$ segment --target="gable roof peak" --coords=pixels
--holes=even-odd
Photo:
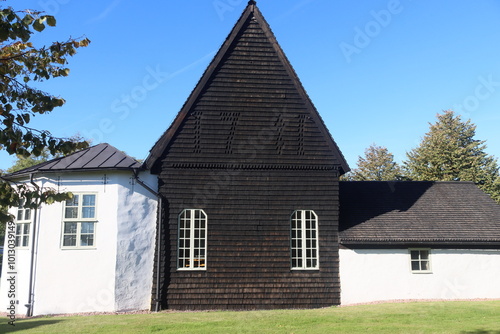
[[[293,131],[282,131],[286,126],[296,121],[299,128],[313,125],[319,134],[317,139],[325,144],[323,158],[340,170],[341,174],[349,172],[349,166],[301,83],[295,71],[280,46],[270,27],[254,1],[251,0],[200,79],[170,126],[153,146],[144,164],[145,169],[156,170],[180,132],[185,129],[186,133],[195,129],[189,142],[189,150],[200,154],[203,132],[201,126],[202,113],[210,122],[223,116],[214,113],[232,113],[232,128],[228,130],[220,123],[208,127],[216,137],[210,137],[210,144],[219,146],[225,143],[224,154],[231,154],[233,138],[243,144],[243,136],[250,136],[255,130],[236,131],[245,125],[233,118],[243,110],[254,115],[253,124],[247,123],[247,127],[260,122],[265,125],[270,117],[257,114],[267,110],[280,115],[279,121],[273,121],[277,139],[276,150],[281,155],[281,148],[287,145],[287,149],[293,147],[297,148],[297,154],[301,155],[304,138],[309,139],[312,135],[285,140],[283,134],[291,136]],[[288,109],[295,115],[291,121],[278,111]],[[194,120],[195,124],[185,127],[185,123]],[[229,131],[229,137],[223,131]],[[295,160],[288,163],[299,163]],[[220,122],[228,122],[227,118]],[[321,150],[315,149],[315,154]],[[319,164],[316,159],[314,163]],[[211,117],[206,116],[211,113]]]

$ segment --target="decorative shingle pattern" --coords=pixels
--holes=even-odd
[[[170,127],[153,147],[145,163],[148,168],[158,167],[161,160],[168,156],[168,161],[172,164],[181,163],[195,165],[202,161],[206,164],[218,164],[227,168],[236,161],[240,164],[270,168],[277,165],[309,166],[313,168],[324,168],[337,169],[344,173],[348,171],[349,167],[303,87],[288,60],[278,44],[270,28],[256,7],[249,5]]]

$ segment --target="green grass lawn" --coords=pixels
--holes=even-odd
[[[227,333],[233,334],[242,333],[280,333],[293,334],[306,333],[310,334],[341,333],[439,333],[500,334],[500,301],[461,302],[420,302],[366,305],[308,310],[289,310],[234,312],[165,312],[146,314],[133,314],[57,317],[44,317],[28,319],[17,319],[15,327],[8,325],[8,318],[3,318],[0,324],[0,333],[20,332],[25,333],[67,333],[71,334],[82,333],[163,333],[188,334]]]

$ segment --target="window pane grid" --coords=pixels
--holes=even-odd
[[[203,210],[195,209],[185,209],[179,216],[178,259],[178,268],[196,270],[202,270],[206,268],[206,231],[207,217]]]
[[[429,272],[430,270],[430,256],[429,258],[430,251],[428,250],[410,250],[410,254],[411,270],[414,272]]]
[[[30,223],[17,223],[16,226],[16,236],[15,234],[16,240],[16,247],[28,247],[29,243],[30,225]]]
[[[291,265],[292,269],[318,269],[318,256],[317,233],[317,217],[313,210],[297,210],[292,214],[291,221]]]
[[[64,214],[65,221],[63,224],[63,235],[62,246],[65,247],[77,248],[82,247],[95,247],[96,194],[74,194],[73,198],[69,199],[65,201]]]
[[[31,221],[31,209],[24,207],[24,202],[21,202],[17,210],[16,223],[15,243],[16,247],[29,247],[29,240]]]

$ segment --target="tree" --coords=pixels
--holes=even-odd
[[[439,181],[472,181],[495,199],[500,202],[500,181],[499,168],[496,159],[484,152],[486,148],[485,141],[474,139],[476,127],[470,120],[464,121],[452,111],[448,110],[438,115],[436,123],[430,125],[430,129],[423,138],[419,146],[407,153],[407,159],[404,163],[404,168],[408,176],[414,180]]]
[[[394,155],[390,153],[386,147],[378,146],[373,144],[365,150],[365,157],[358,156],[357,168],[351,171],[346,177],[346,179],[354,181],[385,181],[396,180],[401,177],[401,169],[398,164],[394,160]]]
[[[29,84],[68,75],[70,70],[66,67],[68,57],[75,54],[77,48],[86,46],[90,43],[87,38],[79,40],[70,39],[65,42],[55,42],[49,47],[36,48],[29,40],[34,32],[40,32],[44,30],[46,25],[55,26],[56,22],[54,17],[31,11],[17,12],[10,8],[0,9],[0,117],[1,122],[0,135],[0,143],[9,153],[23,156],[40,155],[43,148],[47,148],[52,155],[58,152],[66,153],[76,149],[85,147],[85,143],[74,143],[70,141],[52,136],[50,132],[33,129],[28,126],[32,116],[50,112],[56,107],[62,106],[65,102],[62,98],[53,96],[36,88]],[[22,12],[24,17],[19,16]]]
[[[55,17],[30,10],[16,11],[11,8],[4,8],[0,7],[0,149],[5,149],[9,154],[24,157],[39,157],[46,149],[52,156],[59,153],[66,154],[87,147],[88,143],[84,141],[75,142],[68,139],[55,137],[50,132],[29,127],[30,120],[33,116],[49,113],[56,107],[62,106],[65,102],[62,98],[53,96],[36,88],[35,84],[52,78],[63,77],[69,75],[69,70],[66,66],[68,57],[73,56],[78,48],[87,46],[90,42],[87,38],[77,39],[69,39],[64,42],[54,42],[50,46],[36,47],[29,40],[35,32],[41,32],[48,26],[52,27],[56,25]],[[34,208],[42,202],[51,202],[64,199],[70,194],[57,194],[52,190],[48,190],[41,193],[34,191],[25,185],[12,185],[1,179],[0,184],[0,222],[10,221],[12,217],[6,213],[5,209],[11,206],[16,206],[20,199],[24,199],[27,206]]]
[[[18,156],[16,160],[13,165],[6,170],[7,173],[12,173],[47,161],[64,156],[65,155],[60,152],[53,155],[49,153],[51,152],[46,148],[44,148],[39,156],[32,155],[28,157]],[[68,139],[69,141],[77,143],[86,141],[90,146],[91,140],[87,140],[78,133]],[[73,153],[72,151],[67,153]]]

